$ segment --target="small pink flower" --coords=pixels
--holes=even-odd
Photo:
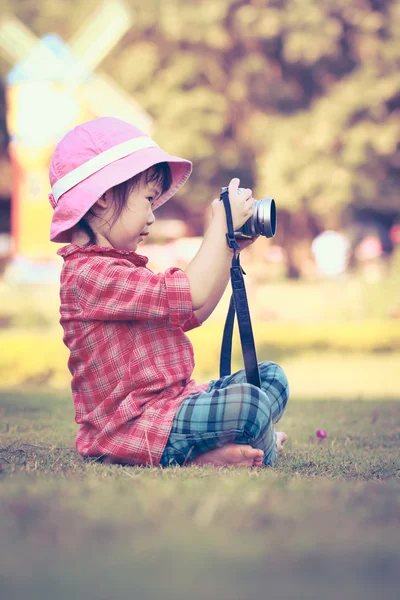
[[[318,431],[317,429],[316,436],[320,439],[325,439],[327,436],[327,432],[325,430],[321,429],[319,429]]]

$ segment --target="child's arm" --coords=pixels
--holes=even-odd
[[[228,247],[226,239],[227,225],[224,204],[219,201],[214,201],[212,205],[213,211],[213,217],[210,225],[205,234],[201,245],[197,253],[185,270],[187,276],[189,280],[192,299],[193,310],[198,312],[201,316],[196,315],[202,321],[210,315],[219,301],[229,281],[229,270],[232,260],[232,250]],[[241,194],[237,194],[239,179],[234,178],[228,186],[234,231],[240,228],[252,215],[254,201],[251,190],[245,189]]]
[[[218,304],[222,296],[225,291],[229,281],[230,277],[230,269],[232,261],[232,255],[230,251],[227,256],[226,265],[221,265],[221,276],[215,287],[212,291],[209,297],[204,305],[200,309],[193,311],[200,322],[204,322],[212,313]]]
[[[215,288],[204,306],[194,312],[199,321],[203,323],[212,313],[218,304],[225,291],[230,279],[230,269],[232,262],[232,255],[231,253],[227,266],[226,273],[222,278],[221,276],[220,284]],[[247,239],[238,239],[237,242],[241,251],[255,242],[258,236]]]

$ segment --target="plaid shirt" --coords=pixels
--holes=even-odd
[[[190,378],[194,368],[194,356],[192,344],[184,332],[202,325],[193,312],[189,281],[185,273],[179,268],[169,268],[164,273],[154,274],[146,265],[149,259],[134,252],[98,246],[85,247],[70,243],[57,252],[64,260],[61,276],[60,299],[60,322],[64,331],[63,341],[70,351],[68,367],[72,375],[71,387],[76,411],[75,421],[80,425],[76,440],[76,448],[81,455],[87,457],[110,456],[119,461],[140,465],[158,465],[168,440],[176,412],[185,398],[190,394],[207,389],[208,384],[198,385]]]

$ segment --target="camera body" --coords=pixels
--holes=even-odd
[[[253,214],[239,229],[234,232],[236,239],[246,239],[258,236],[260,235],[269,238],[273,237],[275,235],[277,222],[276,213],[276,205],[274,199],[267,197],[261,200],[255,200],[253,207]],[[223,187],[221,190],[221,194],[228,191],[228,187]],[[238,188],[238,192],[240,192],[242,188]]]

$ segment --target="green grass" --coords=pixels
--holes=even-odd
[[[389,317],[399,305],[400,270],[393,267],[391,276],[375,282],[359,276],[330,281],[280,282],[263,280],[249,256],[242,259],[259,360],[276,360],[286,371],[293,395],[280,426],[290,437],[276,468],[252,470],[200,468],[146,469],[104,465],[82,460],[74,450],[75,426],[71,396],[65,389],[71,382],[59,319],[59,290],[57,285],[17,286],[0,282],[0,383],[0,403],[0,600],[322,600],[398,600],[400,583],[400,413],[398,375],[400,369],[399,322]],[[195,379],[200,383],[216,376],[222,333],[230,296],[229,288],[207,324],[189,333],[196,355]],[[244,367],[236,331],[232,370]],[[314,434],[319,427],[328,430],[328,439],[319,444]]]
[[[280,425],[290,438],[276,468],[251,470],[193,467],[165,469],[107,466],[82,460],[74,450],[75,425],[69,392],[41,391],[0,391],[0,599],[5,600],[135,599],[142,600],[243,600],[340,599],[363,600],[398,598],[400,557],[399,533],[400,509],[400,424],[398,401],[293,400]],[[328,430],[328,439],[319,444],[314,434],[319,427]]]

